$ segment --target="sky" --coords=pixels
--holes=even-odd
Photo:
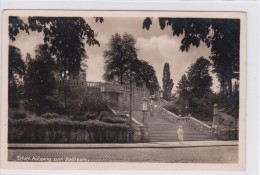
[[[138,50],[138,58],[146,61],[154,67],[160,86],[162,86],[162,82],[163,68],[165,63],[168,62],[170,66],[171,77],[174,83],[173,92],[176,92],[176,87],[181,77],[187,70],[189,66],[202,56],[206,58],[210,57],[210,48],[207,48],[203,43],[197,48],[192,46],[188,52],[184,52],[180,51],[180,47],[182,36],[179,37],[173,36],[170,27],[168,27],[161,31],[157,17],[152,19],[153,24],[148,31],[142,28],[142,25],[144,18],[112,18],[107,17],[102,24],[100,23],[96,23],[94,18],[84,18],[94,31],[97,36],[96,39],[101,43],[100,47],[96,46],[85,46],[88,58],[87,63],[88,66],[87,71],[87,81],[96,81],[98,82],[103,81],[102,76],[104,73],[104,61],[103,52],[108,49],[107,45],[112,35],[116,33],[122,34],[127,33],[132,35],[136,40],[136,44],[135,46]],[[29,52],[33,57],[35,55],[34,50],[37,45],[43,43],[43,33],[31,32],[29,35],[21,31],[16,38],[16,41],[10,41],[10,44],[20,48],[22,53],[24,59]],[[211,73],[213,80],[212,90],[216,92],[219,90],[219,84],[215,74]],[[21,18],[25,20],[26,22],[26,18]]]

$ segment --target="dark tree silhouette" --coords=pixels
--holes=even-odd
[[[231,95],[232,89],[232,78],[239,80],[239,59],[240,37],[240,19],[214,19],[206,18],[208,19],[194,18],[159,18],[160,27],[163,31],[167,27],[171,27],[173,32],[173,36],[183,37],[180,48],[181,51],[186,51],[188,52],[191,46],[199,47],[202,41],[204,43],[211,49],[211,56],[210,58],[213,62],[213,72],[215,72],[221,84],[221,90],[223,94],[227,86]],[[152,22],[146,18],[143,24],[143,28],[148,30]]]
[[[141,60],[136,60],[138,67],[133,71],[136,71],[136,76],[135,78],[137,83],[141,82],[140,83],[140,84],[144,83],[148,89],[149,89],[151,94],[154,94],[155,91],[158,91],[159,84],[158,81],[155,70],[154,70],[153,66],[148,63],[148,62]]]
[[[8,69],[9,67],[8,74],[8,81],[9,85],[8,98],[9,104],[14,103],[18,103],[19,96],[22,94],[19,94],[18,90],[21,85],[19,82],[19,79],[22,79],[26,71],[26,66],[23,60],[22,61],[22,57],[20,49],[13,46],[9,45],[9,60]]]
[[[24,23],[19,17],[15,16],[10,16],[9,19],[9,38],[13,41],[15,41],[15,37],[18,35],[20,30],[25,31],[29,34],[29,28],[28,24]]]
[[[9,45],[9,72],[8,79],[9,77],[9,82],[14,80],[15,76],[15,74],[19,76],[20,78],[24,75],[26,70],[26,66],[23,60],[22,61],[22,57],[20,49],[13,46]]]
[[[165,63],[163,71],[163,76],[162,80],[163,84],[163,98],[166,100],[171,100],[171,92],[174,84],[173,81],[170,77],[170,67],[168,63]]]
[[[37,110],[41,110],[45,104],[47,100],[47,97],[53,95],[54,83],[55,82],[54,75],[54,62],[49,52],[45,50],[43,45],[38,45],[36,51],[35,49],[36,54],[35,59],[30,60],[29,59],[27,72],[24,78],[24,88],[25,92],[24,93],[25,97],[33,109],[37,111]]]
[[[129,83],[129,74],[131,74],[134,70],[136,66],[134,61],[137,60],[137,50],[135,46],[136,41],[132,35],[126,33],[122,36],[117,33],[113,35],[109,42],[108,46],[108,50],[104,51],[105,63],[105,72],[103,76],[104,80],[115,83],[121,84],[125,84]]]
[[[188,100],[190,92],[190,85],[186,75],[185,74],[183,75],[182,76],[176,88],[180,98],[184,100]]]
[[[152,94],[158,90],[158,81],[154,69],[148,62],[141,60],[137,59],[137,50],[135,46],[136,41],[132,35],[126,33],[122,36],[116,33],[112,37],[108,45],[109,49],[104,52],[105,62],[105,72],[103,76],[104,80],[115,83],[122,84],[129,84],[131,79],[136,81],[138,85],[146,83],[145,84]]]
[[[25,30],[29,34],[30,31],[42,32],[44,35],[43,39],[44,43],[44,49],[49,51],[52,56],[54,56],[57,67],[56,68],[59,72],[59,73],[65,77],[72,73],[77,75],[80,68],[80,64],[86,57],[85,42],[90,46],[95,45],[99,45],[99,42],[95,38],[94,32],[84,19],[80,17],[28,17],[28,23],[30,24],[26,24],[18,17],[9,17],[9,35],[10,39],[15,40],[15,36],[19,33],[19,30]],[[98,21],[103,22],[103,19],[99,18],[98,17]]]
[[[209,68],[210,64],[209,60],[206,59],[202,57],[199,57],[196,62],[189,67],[187,72],[187,76],[190,87],[190,91],[194,97],[199,98],[200,98],[204,97],[207,93],[211,92],[210,86],[211,88],[212,84],[212,78],[209,74]]]
[[[196,118],[200,120],[212,120],[212,106],[217,102],[216,98],[216,94],[213,93],[210,88],[212,85],[212,78],[209,74],[209,68],[210,64],[209,60],[206,59],[202,57],[201,57],[196,60],[197,61],[188,68],[187,75],[185,74],[182,76],[180,81],[178,82],[177,91],[179,95],[179,103],[182,104],[178,107],[182,110],[180,110],[183,115],[188,115],[189,113]],[[186,102],[188,102],[188,106],[187,104]]]

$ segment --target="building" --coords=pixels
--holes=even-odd
[[[141,110],[142,99],[145,97],[146,99],[150,100],[150,91],[146,86],[138,87],[137,87],[135,82],[133,82],[131,86],[129,85],[120,85],[116,84],[102,83],[99,85],[103,88],[101,88],[101,96],[104,101],[111,107],[119,111],[129,111],[130,103],[130,88],[132,88],[132,110]]]
[[[132,90],[132,110],[140,110],[142,101],[144,97],[149,100],[150,98],[150,90],[145,86],[137,87],[134,81],[131,86],[129,85],[121,85],[108,83],[96,82],[88,82],[86,79],[86,74],[84,73],[77,76],[69,76],[69,79],[66,80],[59,78],[56,79],[56,84],[55,95],[59,102],[65,106],[78,109],[80,105],[85,98],[93,99],[93,100],[97,99],[102,100],[107,103],[108,106],[115,110],[120,111],[129,111],[130,105],[130,87]]]

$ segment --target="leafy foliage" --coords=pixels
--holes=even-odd
[[[211,88],[212,84],[212,78],[209,74],[209,70],[210,62],[206,59],[202,57],[200,57],[197,61],[188,68],[188,70],[187,74],[190,87],[190,91],[193,95],[194,96],[198,98],[202,98],[205,94],[211,92],[210,86]]]
[[[59,118],[46,119],[41,117],[36,117],[32,118],[28,117],[28,118],[16,120],[10,119],[8,121],[8,142],[11,143],[87,143],[96,143],[115,142],[113,143],[122,142],[127,142],[127,134],[129,127],[125,124],[118,124],[120,123],[113,124],[100,121],[96,120],[80,121],[72,121],[67,119]],[[19,134],[16,133],[19,131]]]
[[[125,33],[122,37],[120,34],[117,33],[113,35],[109,42],[108,46],[108,50],[104,51],[105,63],[105,72],[103,76],[104,80],[115,83],[122,84],[126,84],[129,82],[130,74],[133,69],[136,66],[132,64],[135,62],[133,61],[137,60],[137,50],[134,46],[136,42],[133,36],[129,34]]]
[[[21,96],[22,95],[21,88],[22,85],[19,80],[22,79],[25,74],[26,70],[26,66],[24,61],[22,59],[21,50],[13,46],[9,45],[9,62],[8,69],[9,67],[8,74],[8,87],[9,85],[8,98],[9,104],[19,103],[18,102],[18,100]]]
[[[199,57],[196,62],[189,67],[187,73],[187,77],[185,74],[182,76],[180,81],[178,82],[177,91],[179,95],[179,99],[181,102],[178,108],[181,115],[187,116],[190,113],[196,118],[200,120],[211,120],[212,118],[213,113],[212,108],[213,110],[213,105],[218,102],[216,95],[212,92],[210,88],[212,85],[212,78],[209,74],[209,70],[210,62],[206,59],[202,57]],[[189,103],[189,108],[186,108],[185,102],[188,101]]]
[[[122,36],[116,33],[117,34],[113,35],[109,43],[109,49],[104,52],[105,62],[105,72],[103,76],[104,79],[109,82],[121,84],[126,84],[130,83],[130,79],[135,80],[137,84],[141,84],[145,83],[147,87],[151,92],[153,94],[158,88],[158,81],[154,69],[148,62],[141,60],[137,59],[137,50],[134,46],[136,42],[132,35],[126,33]]]
[[[108,111],[107,103],[102,100],[98,98],[94,98],[86,97],[83,101],[81,105],[80,110],[82,112],[98,112],[98,113],[102,111]]]
[[[99,43],[94,37],[94,32],[91,28],[86,22],[83,18],[75,17],[29,17],[28,20],[30,29],[33,31],[44,32],[44,37],[43,39],[45,44],[45,48],[49,50],[51,55],[55,56],[57,60],[56,61],[58,66],[58,70],[62,73],[66,75],[70,73],[78,73],[80,67],[81,61],[86,58],[86,53],[84,41],[86,38],[86,42],[89,46],[94,45],[99,45]]]
[[[28,63],[28,69],[26,74],[24,78],[24,93],[25,97],[28,101],[31,106],[31,108],[37,110],[44,107],[43,106],[47,100],[47,96],[51,96],[53,93],[55,79],[54,78],[54,63],[49,52],[45,51],[43,45],[38,45],[37,49],[35,50],[36,54],[35,59],[31,59]]]
[[[181,78],[181,79],[178,83],[177,90],[179,94],[179,97],[185,100],[191,99],[194,97],[201,99],[202,98],[209,93],[211,93],[211,89],[210,88],[212,85],[212,78],[209,74],[209,70],[210,62],[206,59],[202,57],[200,57],[196,62],[189,67],[187,72],[187,76],[184,74]]]
[[[85,46],[85,42],[90,46],[96,45],[100,45],[98,41],[95,38],[94,29],[93,31],[83,18],[79,17],[49,17],[29,16],[28,19],[28,24],[26,24],[18,17],[10,17],[9,22],[9,35],[10,39],[15,40],[15,36],[19,33],[19,30],[25,30],[29,35],[29,31],[33,31],[42,32],[44,36],[43,39],[44,43],[44,49],[49,51],[52,57],[54,55],[57,70],[66,78],[70,73],[77,74],[80,70],[81,62],[87,58],[86,53]],[[101,22],[103,21],[102,17],[97,19]]]
[[[129,119],[116,117],[111,117],[107,116],[109,117],[105,117],[101,120],[104,122],[109,123],[113,123],[116,124],[114,123],[120,124],[124,124],[128,125]]]
[[[170,77],[170,68],[169,63],[165,63],[163,71],[163,76],[162,80],[163,84],[163,98],[166,100],[171,100],[171,92],[174,84],[172,79]]]
[[[183,75],[182,76],[179,82],[178,83],[177,87],[175,88],[177,88],[177,92],[178,92],[180,98],[184,99],[188,99],[190,92],[190,87],[189,82],[186,75],[185,74]]]
[[[102,17],[94,17],[96,22],[104,23],[102,22],[104,22],[104,18]]]
[[[23,60],[22,61],[22,57],[20,49],[15,47],[16,46],[9,45],[9,75],[8,73],[9,82],[14,80],[15,76],[15,74],[19,76],[20,78],[24,75],[26,70],[26,66]]]
[[[151,18],[148,17],[144,19],[146,20],[143,21],[143,29],[145,29],[149,30],[151,25],[152,25],[152,21]]]
[[[159,18],[159,23],[162,30],[166,27],[171,27],[173,32],[173,36],[183,37],[180,48],[181,51],[186,51],[188,52],[191,46],[199,47],[201,43],[205,43],[207,47],[211,48],[211,56],[210,58],[213,62],[213,72],[215,72],[221,84],[221,91],[223,92],[227,83],[231,95],[232,89],[232,78],[239,79],[239,59],[240,37],[240,19],[219,19],[203,18],[205,19],[197,18]],[[148,30],[150,27],[151,23],[147,22],[144,22],[142,27]],[[148,21],[147,17],[144,21]]]
[[[135,77],[134,77],[137,84],[145,84],[148,89],[149,89],[151,94],[154,94],[155,91],[159,91],[158,90],[159,85],[155,70],[154,69],[152,65],[151,65],[147,62],[143,60],[135,60],[133,64],[136,65],[133,71],[134,73],[135,71]]]
[[[10,16],[9,19],[9,38],[13,41],[15,41],[15,37],[18,35],[20,30],[24,31],[25,30],[29,35],[29,28],[28,24],[25,24],[19,17],[15,16]]]
[[[180,113],[178,108],[172,105],[171,105],[164,106],[165,109],[177,115],[181,114]]]
[[[51,113],[47,112],[47,113],[41,115],[41,117],[45,119],[49,119],[60,118],[60,116],[56,113]]]

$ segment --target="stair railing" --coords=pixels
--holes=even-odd
[[[212,136],[212,127],[199,120],[192,117],[189,117],[189,119],[187,123],[191,126],[198,130],[207,135]]]
[[[162,108],[161,113],[167,118],[175,123],[184,123],[184,122],[196,129],[200,131],[204,134],[212,137],[219,140],[236,140],[238,139],[239,131],[238,129],[230,129],[216,128],[212,127],[201,121],[193,117],[180,117],[173,113],[169,111],[164,108]]]
[[[180,123],[187,122],[189,119],[189,117],[180,117],[173,113],[169,111],[164,108],[163,107],[161,111],[163,115],[171,121],[173,121],[175,123]]]
[[[169,111],[164,108],[162,108],[162,114],[171,121],[173,121],[175,123],[187,123],[194,128],[198,130],[207,135],[212,135],[212,128],[208,125],[199,120],[192,117],[180,117],[173,113]]]

